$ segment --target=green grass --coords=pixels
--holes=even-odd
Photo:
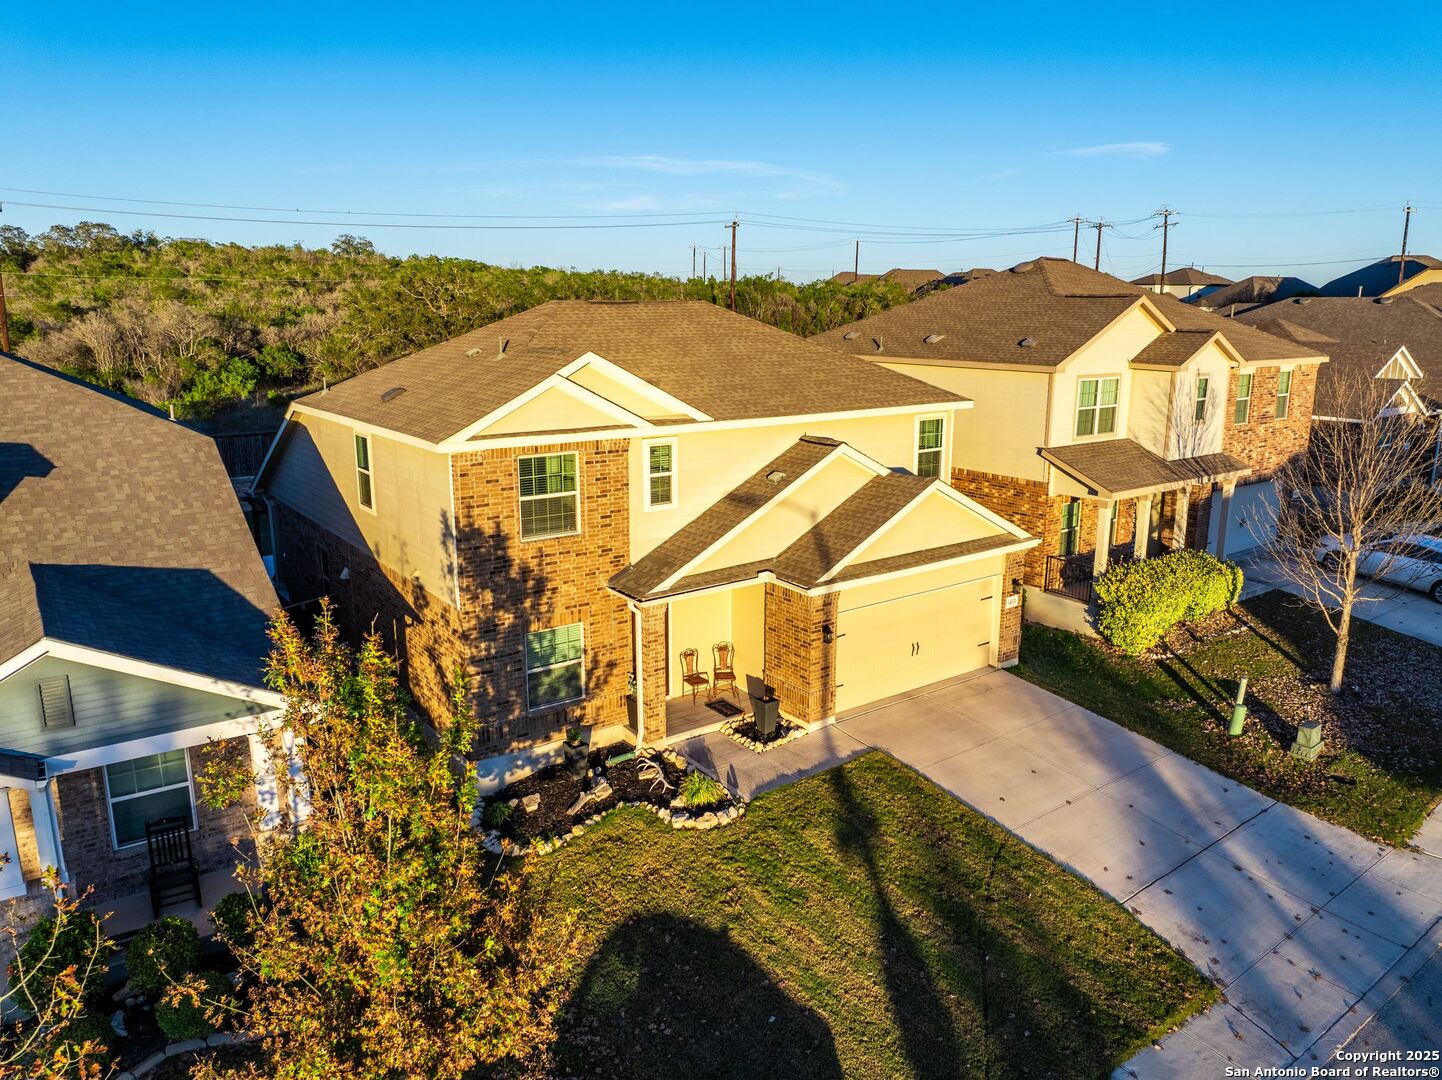
[[[757,798],[744,818],[711,833],[677,832],[640,810],[619,811],[542,864],[538,871],[550,908],[577,912],[583,945],[557,1050],[562,1075],[647,1078],[776,1077],[1099,1077],[1218,996],[1192,966],[1112,901],[888,757],[873,754]]]
[[[1277,591],[1240,604],[1220,634],[1155,659],[1130,659],[1092,639],[1039,625],[1026,626],[1017,674],[1265,794],[1385,843],[1405,844],[1442,796],[1442,702],[1437,695],[1442,649],[1365,622],[1354,621],[1345,695],[1336,700],[1325,691],[1333,641],[1320,615]],[[1324,724],[1324,754],[1312,765],[1287,755],[1299,722],[1314,718]],[[1247,734],[1234,740],[1225,733],[1238,677],[1249,677]]]

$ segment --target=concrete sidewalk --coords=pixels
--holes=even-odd
[[[829,767],[874,747],[889,753],[1113,896],[1225,988],[1228,999],[1118,1070],[1118,1077],[1219,1077],[1229,1064],[1253,1067],[1323,1062],[1386,1002],[1442,941],[1442,857],[1385,848],[1250,790],[1086,710],[1004,672],[992,672],[881,705],[767,754],[757,755],[716,734],[678,745],[683,756],[714,772],[743,797]],[[1442,819],[1435,817],[1417,840],[1442,856]]]

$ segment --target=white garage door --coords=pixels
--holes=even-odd
[[[988,665],[995,624],[996,578],[988,578],[911,595],[848,610],[843,607],[838,614],[837,667],[837,713]]]

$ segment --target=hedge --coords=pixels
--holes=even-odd
[[[1098,604],[1097,629],[1103,638],[1129,655],[1139,655],[1158,644],[1177,623],[1203,617],[1231,606],[1240,596],[1243,576],[1239,567],[1202,551],[1182,550],[1143,560],[1113,564],[1095,585]]]

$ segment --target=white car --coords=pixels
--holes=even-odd
[[[1373,543],[1364,550],[1358,562],[1359,573],[1376,579],[1427,593],[1435,601],[1442,604],[1442,538],[1424,534],[1406,534]],[[1336,566],[1336,545],[1334,541],[1318,551],[1318,561],[1324,566]]]

